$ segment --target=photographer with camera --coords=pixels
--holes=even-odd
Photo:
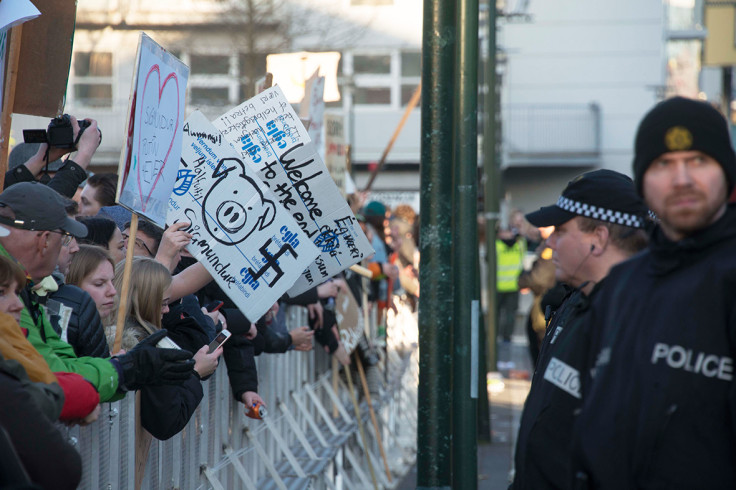
[[[78,187],[87,177],[86,171],[96,150],[100,145],[102,136],[95,120],[91,119],[86,119],[79,121],[73,116],[65,114],[51,120],[47,130],[24,130],[24,139],[26,144],[38,143],[38,150],[31,158],[24,163],[6,172],[4,184],[5,188],[17,183],[40,179],[42,175],[48,174],[48,164],[64,156],[75,151],[74,159],[68,157],[64,164],[46,184],[60,194],[69,198],[73,197]]]

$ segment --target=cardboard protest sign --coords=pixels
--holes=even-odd
[[[315,70],[311,77],[305,83],[305,96],[300,104],[299,111],[299,117],[304,123],[310,138],[317,149],[321,151],[322,131],[324,123],[324,110],[325,106],[323,98],[325,82],[325,77],[318,76],[319,70]],[[325,155],[322,151],[321,155]]]
[[[196,111],[183,124],[183,142],[178,177],[169,201],[168,224],[185,221],[191,224],[186,230],[194,236],[187,250],[204,265],[217,282],[249,320],[254,321],[261,317],[300,276],[302,272],[317,256],[319,252],[269,189],[241,159],[239,155],[202,113]]]
[[[288,292],[292,295],[301,293],[354,264],[373,253],[373,249],[363,233],[349,206],[344,200],[311,142],[306,131],[280,89],[276,86],[249,100],[225,114],[213,122],[231,144],[240,151],[241,157],[271,189],[279,203],[287,209],[305,234],[320,250],[320,254]]]
[[[12,112],[47,117],[53,117],[63,112],[72,53],[72,42],[75,30],[76,0],[33,0],[34,5],[42,15],[23,23],[20,48],[18,68]],[[4,8],[7,3],[11,10],[19,7],[22,2],[13,1],[0,1]]]
[[[353,352],[360,340],[364,332],[364,323],[363,316],[357,302],[349,289],[341,288],[335,300],[335,314],[341,340],[349,354]]]
[[[180,158],[186,87],[189,74],[189,68],[142,32],[138,47],[136,66],[129,106],[126,142],[119,166],[118,202],[135,213],[142,215],[163,228],[165,222],[169,200],[177,175]]]
[[[324,100],[328,102],[340,101],[340,94],[337,79],[338,64],[342,55],[338,52],[296,52],[292,53],[272,54],[267,56],[266,65],[266,71],[273,74],[273,82],[281,87],[288,101],[292,103],[298,103],[305,98],[305,81],[310,74],[318,70],[320,76],[325,77]]]
[[[325,132],[325,164],[333,180],[343,196],[346,196],[347,154],[347,145],[345,139],[345,131],[344,116],[337,114],[326,114],[324,118]]]

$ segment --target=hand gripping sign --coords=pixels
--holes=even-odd
[[[351,210],[330,176],[328,171],[312,144],[307,132],[280,89],[276,86],[241,104],[213,122],[223,135],[240,153],[240,158],[270,188],[278,203],[290,213],[300,230],[321,252],[288,292],[292,295],[298,294],[322,282],[372,254],[373,250],[357,222]]]
[[[222,137],[201,112],[194,112],[183,124],[182,152],[176,184],[169,200],[168,224],[185,221],[191,224],[186,230],[194,236],[187,250],[204,265],[219,285],[250,321],[260,318],[300,276],[302,272],[317,256],[319,252],[265,184],[243,163],[240,156]]]

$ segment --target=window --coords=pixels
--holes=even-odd
[[[223,55],[193,55],[190,56],[190,66],[191,74],[214,75],[229,75],[230,63],[229,56]]]
[[[97,108],[112,108],[113,90],[112,78],[113,72],[113,58],[111,52],[75,52],[73,61],[74,77],[73,91],[76,102],[81,106]]]
[[[391,89],[388,87],[384,88],[364,87],[356,87],[354,91],[354,103],[357,105],[370,105],[383,104],[387,105],[391,104]]]
[[[401,53],[401,107],[407,106],[410,100],[419,84],[421,77],[421,52],[417,51],[406,51]]]
[[[239,96],[239,103],[248,99],[255,95],[255,83],[260,79],[266,75],[266,54],[260,53],[240,53],[238,56],[238,64],[240,77]]]
[[[191,87],[190,98],[191,104],[198,106],[225,106],[229,105],[229,92],[227,87]]]
[[[401,73],[402,77],[421,77],[421,52],[401,52]]]
[[[233,55],[220,52],[197,53],[183,52],[181,56],[182,61],[190,67],[190,74],[188,82],[189,103],[203,111],[218,111],[236,103],[238,84],[238,74],[237,58]]]
[[[357,75],[362,74],[391,74],[391,55],[353,55],[353,73]]]

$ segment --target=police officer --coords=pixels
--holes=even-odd
[[[590,296],[594,295],[612,266],[626,259],[647,245],[648,211],[628,176],[609,170],[597,170],[579,176],[569,183],[556,204],[526,215],[528,221],[538,227],[555,226],[554,231],[547,240],[547,245],[552,248],[557,280],[569,286],[569,294],[549,321],[530,391],[523,412],[516,447],[514,489],[567,488],[570,483],[570,439],[575,412],[581,404],[581,367],[588,361],[588,335],[581,327]]]
[[[713,107],[704,102],[677,97],[660,102],[641,121],[635,141],[634,175],[637,188],[661,222],[653,232],[648,250],[611,271],[608,281],[593,301],[590,320],[596,324],[600,337],[592,341],[598,354],[594,367],[595,377],[575,426],[575,475],[580,487],[622,489],[629,488],[736,489],[736,388],[733,381],[736,334],[736,211],[726,203],[736,180],[736,160],[726,119]]]

